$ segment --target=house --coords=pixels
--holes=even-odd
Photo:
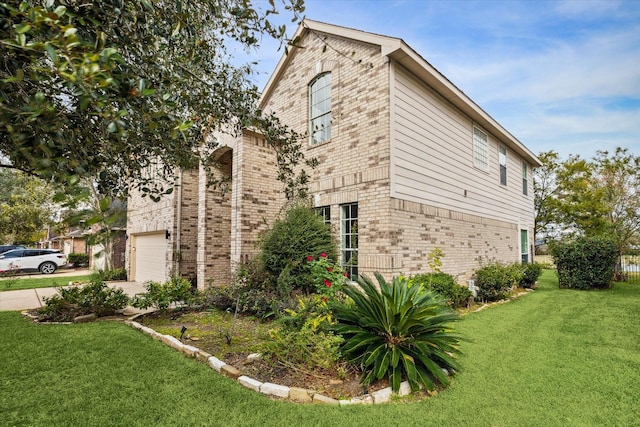
[[[90,268],[94,270],[105,270],[125,268],[126,238],[126,232],[124,228],[122,229],[116,229],[112,230],[112,235],[110,244],[110,251],[106,250],[104,243],[100,243],[91,245],[88,248]],[[110,256],[109,262],[107,262],[107,256]]]
[[[453,274],[462,283],[485,261],[531,262],[534,219],[532,169],[541,164],[533,153],[401,39],[379,35],[305,19],[297,31],[298,44],[282,57],[264,89],[260,107],[267,112],[276,112],[281,120],[298,132],[309,134],[304,146],[306,156],[318,158],[319,166],[310,172],[312,203],[339,236],[342,261],[352,275],[377,271],[386,276],[429,271],[428,254],[437,246],[444,252],[442,271]],[[239,138],[225,137],[218,151],[220,162],[219,173],[231,175],[230,191],[225,193],[206,188],[204,171],[181,171],[175,192],[156,204],[133,194],[128,203],[127,246],[129,277],[135,280],[164,280],[172,274],[194,277],[199,288],[228,282],[237,263],[257,254],[256,242],[259,232],[275,219],[284,203],[273,154],[261,135],[247,130]]]

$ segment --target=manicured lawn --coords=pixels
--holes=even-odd
[[[28,278],[28,276],[18,276],[14,278],[0,280],[0,292],[5,291],[51,287],[67,286],[71,281],[75,282],[80,281],[88,281],[91,275],[67,276],[58,276],[54,274],[52,276],[44,278]]]
[[[440,426],[574,426],[637,425],[640,413],[640,286],[617,284],[612,290],[589,292],[557,289],[553,273],[546,271],[539,290],[516,301],[466,316],[457,327],[469,340],[463,343],[461,363],[465,368],[448,389],[423,402],[368,406],[333,407],[274,401],[242,387],[205,366],[122,324],[109,322],[73,325],[34,325],[22,319],[18,313],[0,313],[0,411],[3,425],[90,426],[212,425],[221,426],[257,425],[340,426],[370,425],[385,426],[429,425]]]

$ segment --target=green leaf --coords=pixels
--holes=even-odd
[[[14,30],[17,34],[22,34],[26,33],[30,31],[32,27],[30,24],[26,23],[22,22],[24,23],[16,24],[13,26]]]
[[[50,43],[46,43],[48,44],[45,44],[45,49],[50,57],[54,64],[57,64],[59,60],[58,56],[55,49],[54,48]]]
[[[73,27],[72,27],[65,30],[63,35],[65,36],[63,37],[68,37],[73,36],[77,33],[77,29]]]

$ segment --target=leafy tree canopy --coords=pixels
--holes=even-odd
[[[254,50],[264,34],[287,44],[285,27],[272,24],[269,17],[278,12],[273,0],[264,12],[253,5],[251,0],[91,0],[0,1],[0,164],[70,186],[87,177],[97,179],[101,194],[125,194],[130,184],[154,198],[171,191],[172,176],[176,168],[211,167],[218,142],[213,136],[218,132],[236,133],[247,126],[263,133],[276,150],[281,178],[290,196],[306,183],[306,175],[296,175],[296,165],[304,161],[299,149],[298,136],[280,123],[274,115],[262,115],[257,109],[258,90],[249,78],[252,72],[251,65],[233,65],[228,48],[231,44]],[[302,0],[282,0],[281,6],[296,20],[304,8]]]
[[[39,179],[14,170],[0,168],[0,243],[9,244],[22,244],[31,245],[39,241],[44,234],[47,227],[53,225],[53,215],[56,207],[52,202],[53,188]]]
[[[620,254],[631,245],[640,243],[640,156],[630,153],[628,149],[617,148],[614,153],[599,150],[592,160],[583,159],[578,155],[573,155],[561,162],[556,152],[541,153],[539,157],[545,164],[534,175],[536,202],[536,233],[553,234],[554,230],[587,236],[607,236],[614,239]]]

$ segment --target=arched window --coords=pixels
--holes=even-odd
[[[309,95],[310,103],[310,143],[315,144],[331,140],[331,73],[325,73],[318,76],[311,82]]]

